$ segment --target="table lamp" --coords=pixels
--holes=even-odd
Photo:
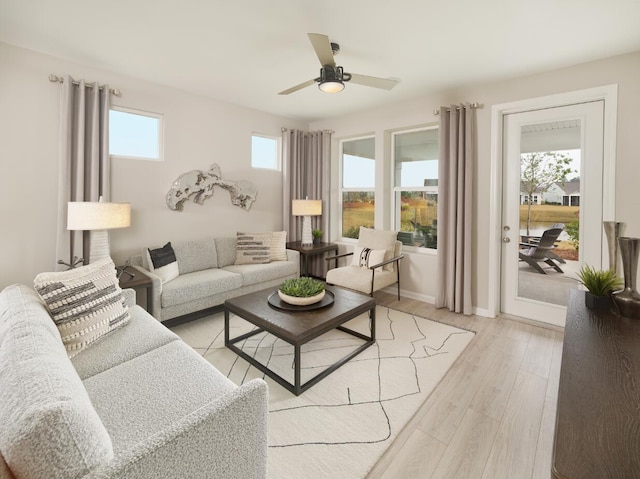
[[[102,196],[99,202],[69,202],[67,214],[67,230],[75,230],[90,231],[90,257],[89,262],[91,263],[110,256],[109,239],[107,230],[126,227],[130,226],[130,214],[131,208],[130,203],[117,203],[105,202]]]
[[[292,216],[303,216],[302,234],[301,243],[304,246],[311,246],[313,243],[311,224],[311,220],[310,216],[318,216],[322,214],[322,200],[311,200],[307,199],[303,200],[292,200]]]

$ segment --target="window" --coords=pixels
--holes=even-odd
[[[279,168],[278,153],[278,139],[254,134],[252,137],[252,149],[251,164],[253,168],[258,168],[278,170]]]
[[[438,193],[438,128],[432,128],[393,133],[394,198],[393,205],[395,229],[399,231],[398,238],[406,246],[437,249],[437,215]]]
[[[375,137],[344,141],[341,144],[341,198],[342,216],[341,233],[343,238],[358,238],[360,226],[374,228],[375,210]]]
[[[162,115],[131,109],[113,106],[109,113],[109,152],[111,156],[139,159],[162,161]]]

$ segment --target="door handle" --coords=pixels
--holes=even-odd
[[[506,237],[503,237],[502,240],[503,243],[508,243],[510,242],[510,238]]]

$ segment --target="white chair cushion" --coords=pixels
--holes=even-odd
[[[327,283],[355,290],[367,294],[371,294],[371,278],[372,270],[367,269],[357,266],[344,266],[346,267],[335,268],[328,271],[326,277]],[[395,283],[397,279],[396,271],[386,271],[382,268],[375,270],[374,283],[374,291],[375,291]]]

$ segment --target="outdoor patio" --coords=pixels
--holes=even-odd
[[[564,273],[559,273],[551,269],[547,270],[547,274],[540,274],[524,262],[521,261],[519,265],[519,277],[518,288],[519,296],[544,302],[566,306],[567,304],[569,290],[579,288],[579,284],[577,278],[577,273],[579,269],[579,262],[567,260],[565,264],[559,264]]]

